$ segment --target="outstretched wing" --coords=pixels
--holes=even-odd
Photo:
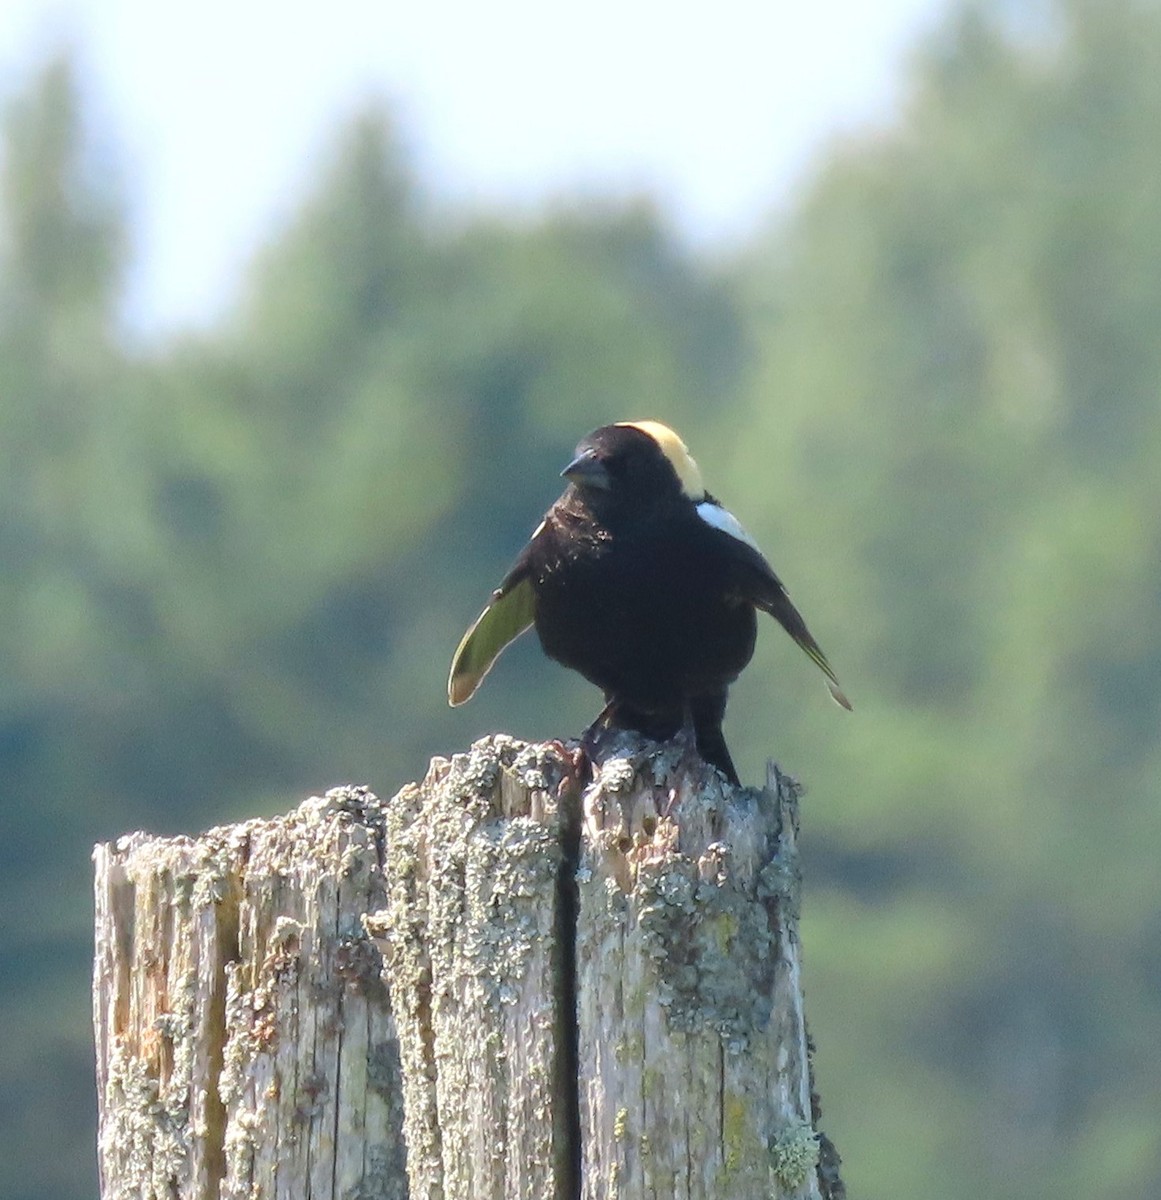
[[[853,706],[843,691],[836,675],[818,644],[810,633],[802,617],[790,600],[777,577],[770,570],[769,575],[776,588],[768,590],[767,594],[755,600],[756,606],[772,615],[783,627],[791,637],[825,675],[831,697],[844,709],[851,711]]]
[[[791,602],[783,585],[750,536],[732,514],[710,496],[697,506],[698,515],[718,532],[727,551],[740,594],[747,600],[776,619],[791,637],[825,675],[831,696],[841,706],[849,711],[852,707],[827,659],[809,631],[802,616]]]
[[[502,651],[533,624],[535,613],[535,595],[529,571],[527,547],[500,585],[493,593],[491,600],[462,638],[453,657],[448,682],[449,705],[456,706],[469,700]]]

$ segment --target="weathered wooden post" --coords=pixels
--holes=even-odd
[[[838,1158],[818,1128],[802,1003],[797,925],[796,789],[773,769],[763,791],[734,788],[695,758],[624,735],[604,749],[592,782],[578,778],[571,756],[558,744],[528,745],[497,735],[446,761],[384,805],[363,789],[337,789],[283,817],[212,830],[198,839],[131,836],[96,848],[96,955],[94,983],[102,1198],[379,1200],[601,1200],[775,1198],[839,1200]]]
[[[96,848],[96,950],[94,986],[102,1198],[173,1197],[196,1200],[220,1197],[406,1196],[397,1040],[378,957],[361,926],[361,914],[383,903],[383,817],[381,804],[363,789],[337,789],[282,817],[215,829],[197,839],[133,836]]]

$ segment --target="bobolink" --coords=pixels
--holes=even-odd
[[[825,674],[833,698],[845,708],[851,708],[831,667],[763,555],[733,515],[704,489],[697,465],[678,436],[659,421],[635,421],[600,427],[578,444],[576,456],[561,474],[570,484],[548,512],[479,617],[463,637],[453,659],[448,686],[449,703],[457,706],[470,698],[504,647],[534,624],[545,654],[580,673],[605,692],[606,706],[598,720],[662,741],[692,724],[699,754],[737,784],[738,778],[721,730],[729,686],[750,660],[755,646],[758,609],[773,615]]]

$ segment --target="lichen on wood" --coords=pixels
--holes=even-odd
[[[399,1200],[407,1195],[396,1037],[377,952],[362,927],[361,916],[383,902],[383,805],[364,789],[341,788],[307,802],[285,816],[214,829],[197,839],[133,836],[95,848],[97,928],[94,992],[100,1119],[98,1146],[103,1198],[200,1200],[317,1196]]]
[[[569,760],[553,746],[529,746],[499,735],[476,744],[469,753],[434,761],[424,781],[403,789],[388,810],[387,861],[389,900],[386,910],[369,915],[368,926],[380,937],[400,1031],[412,1195],[457,1200],[556,1200],[568,1171],[568,1132],[558,1119],[557,1088],[562,1063],[558,1049],[561,953],[555,914],[562,843],[562,804],[573,785]]]
[[[798,1197],[835,1200],[842,1192],[812,1169],[817,1160],[798,936],[797,786],[771,766],[766,789],[738,789],[679,745],[643,756],[631,738],[623,754],[608,757],[585,797],[577,940],[583,1196],[588,1200],[658,1196],[705,1200]],[[792,1131],[795,1154],[786,1153]]]
[[[197,839],[131,836],[96,849],[97,952],[94,973],[103,1197],[181,1200],[621,1200],[842,1199],[837,1154],[819,1129],[802,1004],[798,937],[797,788],[773,769],[763,790],[734,788],[680,744],[662,746],[621,733],[605,739],[592,765],[560,743],[528,745],[498,734],[445,761],[384,805],[363,788],[338,788],[280,817],[214,829]]]

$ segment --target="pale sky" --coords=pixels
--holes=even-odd
[[[909,48],[946,6],[945,0],[595,0],[567,6],[547,0],[336,0],[331,1],[206,0],[179,8],[165,0],[0,0],[0,93],[10,94],[49,51],[65,43],[79,50],[88,100],[114,149],[134,218],[135,258],[128,313],[131,325],[155,333],[209,320],[229,302],[248,258],[294,207],[324,158],[336,122],[374,95],[390,102],[426,187],[448,201],[527,209],[546,197],[572,192],[615,194],[646,190],[659,197],[679,228],[696,242],[735,242],[754,229],[808,170],[813,155],[833,132],[884,119],[891,111]]]

